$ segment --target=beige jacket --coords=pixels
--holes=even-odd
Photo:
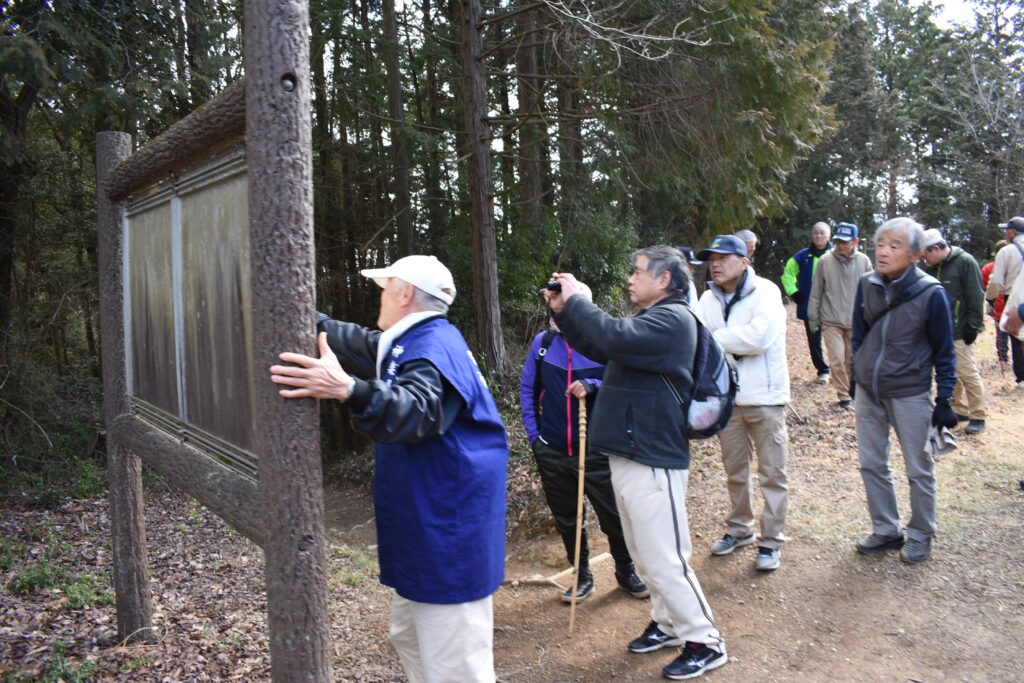
[[[985,296],[986,300],[994,300],[1000,294],[1005,293],[1008,298],[1013,291],[1015,283],[1024,263],[1024,256],[1018,248],[1024,248],[1024,235],[1017,235],[1011,244],[1004,246],[997,252],[994,260],[995,264],[991,274]]]
[[[852,328],[853,307],[858,284],[861,276],[873,269],[869,257],[859,251],[854,251],[849,258],[844,258],[833,250],[821,256],[814,275],[808,307],[808,322],[828,324],[848,329]]]

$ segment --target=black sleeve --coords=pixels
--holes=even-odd
[[[340,363],[345,370],[356,377],[365,378],[372,378],[376,376],[376,357],[380,332],[371,330],[356,324],[332,319],[318,311],[316,318],[317,333],[326,331],[328,344],[332,350],[338,357]]]
[[[357,380],[348,403],[352,410],[356,426],[378,443],[414,443],[442,434],[448,430],[465,406],[465,400],[428,359],[416,359],[402,365],[397,379],[390,385],[381,380],[375,379],[369,381]]]

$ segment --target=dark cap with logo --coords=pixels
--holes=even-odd
[[[697,257],[700,261],[705,261],[709,260],[712,253],[725,254],[734,254],[744,258],[748,257],[747,249],[743,241],[733,235],[720,235],[715,237],[710,246],[698,252]]]

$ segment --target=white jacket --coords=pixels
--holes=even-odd
[[[783,405],[790,402],[790,389],[786,345],[786,327],[787,317],[778,286],[768,280],[755,275],[752,269],[748,269],[748,276],[743,284],[740,299],[730,310],[728,323],[724,316],[726,294],[712,282],[700,298],[697,308],[698,315],[724,349],[733,356],[737,364],[739,381],[736,405]]]

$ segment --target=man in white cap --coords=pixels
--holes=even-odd
[[[985,294],[991,313],[994,309],[995,300],[999,294],[1005,294],[1009,301],[1015,283],[1024,263],[1024,217],[1018,216],[1012,218],[1006,223],[999,224],[999,228],[1004,230],[1007,244],[996,253],[994,266]],[[1009,340],[1013,370],[1018,388],[1024,387],[1024,347],[1019,339],[1010,334]]]
[[[968,421],[964,433],[975,434],[984,431],[986,414],[983,384],[974,353],[974,342],[984,327],[984,293],[979,265],[972,256],[958,247],[949,245],[939,230],[932,228],[924,232],[924,260],[927,264],[926,272],[940,281],[948,296],[953,314],[954,345],[956,353],[957,379],[953,394],[953,407],[959,419]]]
[[[393,588],[390,637],[410,681],[494,681],[492,594],[503,581],[507,463],[507,436],[497,408],[461,334],[444,317],[456,294],[451,272],[434,256],[405,256],[387,268],[362,270],[382,288],[377,331],[317,314],[319,358],[282,352],[280,360],[294,365],[271,366],[272,381],[285,386],[279,394],[287,398],[313,397],[347,402],[356,424],[376,442],[375,505],[381,583]]]

